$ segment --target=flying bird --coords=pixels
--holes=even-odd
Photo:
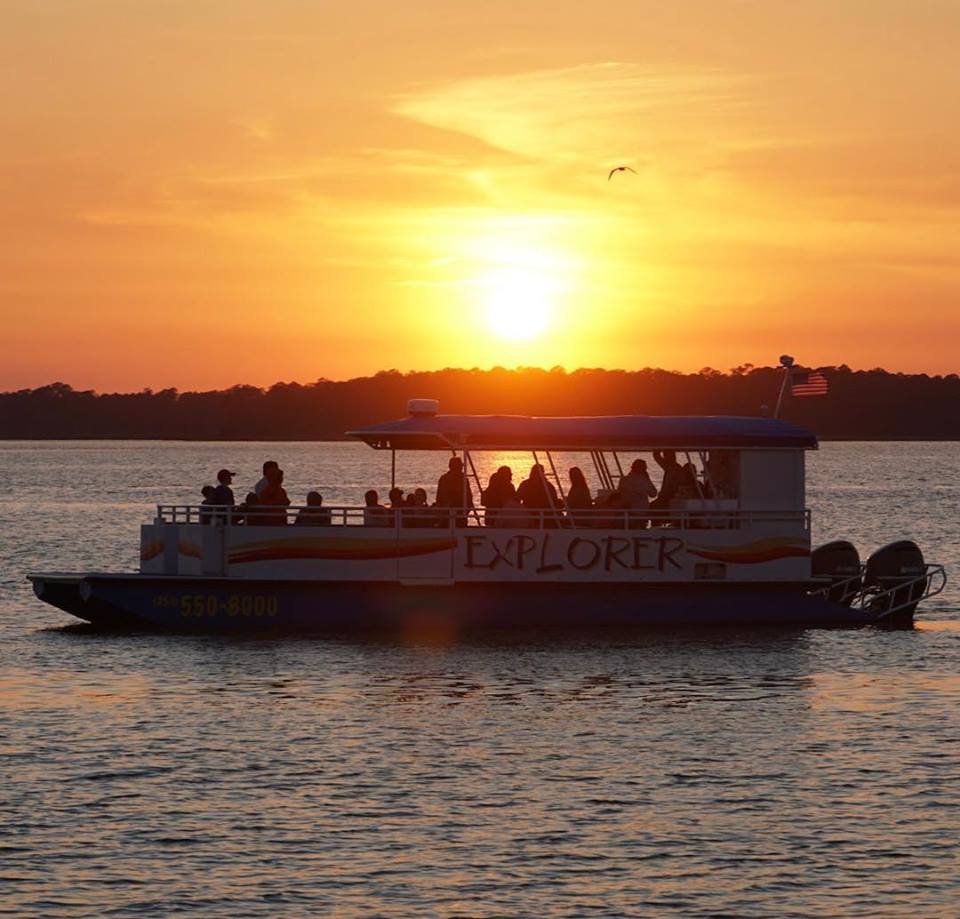
[[[620,172],[629,171],[635,175],[637,174],[635,170],[629,166],[621,165],[610,170],[608,177],[608,181],[610,181],[615,173]]]

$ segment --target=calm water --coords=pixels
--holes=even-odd
[[[380,642],[99,635],[65,627],[69,617],[34,600],[22,576],[27,569],[128,569],[136,565],[136,527],[156,501],[190,500],[224,463],[252,482],[264,457],[281,460],[294,498],[319,485],[330,503],[357,500],[366,487],[387,485],[389,458],[357,445],[22,444],[0,443],[0,910],[13,915],[394,916],[957,916],[960,813],[960,596],[953,587],[931,604],[915,631],[770,631],[501,640],[440,646]],[[947,444],[828,444],[810,460],[809,476],[817,539],[852,537],[865,552],[897,536],[912,536],[960,580],[960,450]],[[402,464],[398,477],[407,487],[436,480],[438,458]]]

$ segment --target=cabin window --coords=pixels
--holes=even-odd
[[[804,506],[804,455],[802,450],[747,450],[741,454],[741,507],[748,510],[801,510]]]
[[[728,449],[716,449],[707,452],[704,470],[704,476],[713,493],[714,497],[719,498],[734,499],[739,498],[740,490],[740,455],[739,451]]]

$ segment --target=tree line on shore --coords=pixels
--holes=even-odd
[[[309,384],[277,383],[266,389],[245,385],[207,392],[150,391],[100,394],[61,383],[0,394],[0,439],[341,440],[345,430],[404,416],[408,398],[438,398],[441,413],[560,415],[634,414],[675,415],[758,415],[774,407],[783,373],[779,368],[746,365],[722,372],[708,368],[693,374],[651,368],[633,371],[596,369],[449,369],[427,372],[383,371],[372,376],[340,381],[321,379]],[[880,369],[855,371],[841,366],[821,369],[829,382],[829,395],[818,398],[785,398],[781,417],[810,428],[824,439],[960,439],[960,376],[892,373]]]

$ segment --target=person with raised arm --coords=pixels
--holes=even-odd
[[[669,507],[671,501],[676,495],[680,487],[687,482],[687,476],[677,460],[675,451],[670,450],[653,451],[653,457],[664,473],[658,495],[651,505],[654,509],[664,509]]]

